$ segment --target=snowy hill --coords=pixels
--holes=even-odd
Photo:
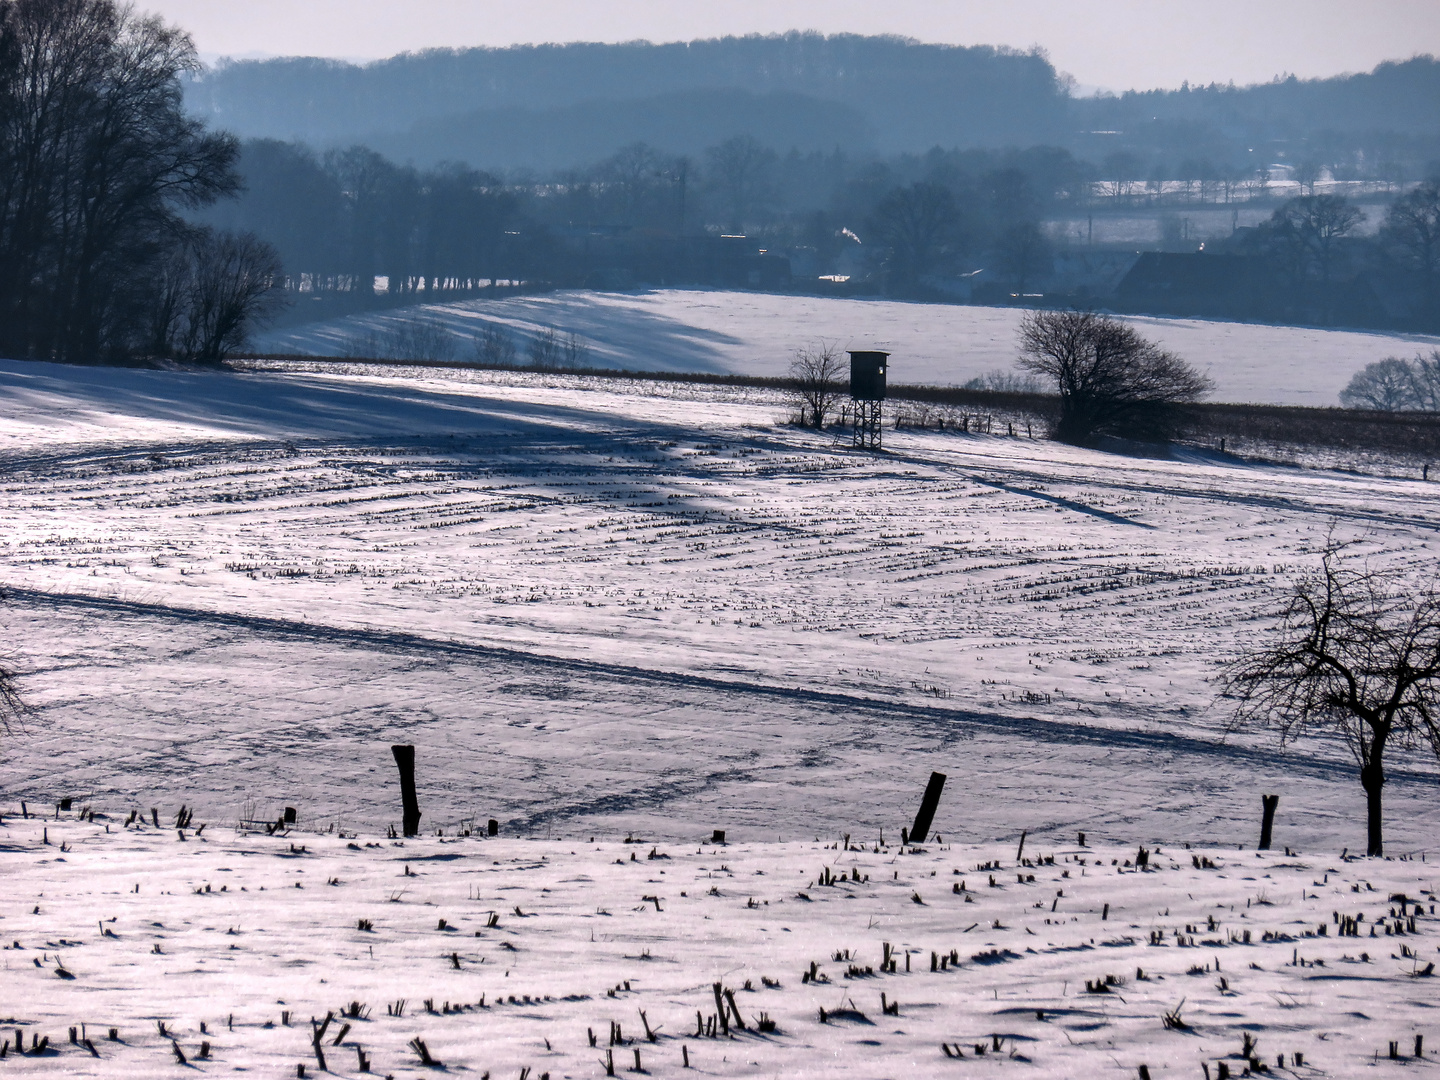
[[[548,328],[582,336],[591,347],[590,363],[597,368],[783,375],[795,349],[825,338],[843,347],[892,349],[893,382],[952,386],[997,369],[1011,370],[1016,356],[1016,329],[1022,310],[733,292],[661,290],[635,293],[570,292],[409,308],[396,312],[350,317],[264,333],[254,343],[258,353],[357,356],[367,335],[416,318],[440,322],[452,332],[459,357],[469,357],[476,336],[487,322],[510,328],[520,343]],[[1367,363],[1388,356],[1405,357],[1440,346],[1440,337],[1160,318],[1130,318],[1142,333],[1176,352],[1216,381],[1215,401],[1331,406],[1352,375]]]

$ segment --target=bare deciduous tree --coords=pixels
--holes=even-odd
[[[777,158],[776,153],[750,135],[733,137],[705,151],[706,171],[711,187],[720,200],[731,233],[741,233],[754,218],[762,212],[771,195],[771,177]]]
[[[147,287],[169,233],[182,225],[180,210],[196,208],[238,189],[238,178],[231,169],[238,148],[233,136],[212,133],[184,110],[181,76],[200,67],[191,41],[185,33],[112,0],[0,0],[0,349],[11,355],[87,361],[131,352],[143,334],[153,296]]]
[[[589,361],[591,350],[589,343],[577,333],[571,332],[566,334],[561,344],[565,368],[572,370],[577,370],[589,367]]]
[[[476,362],[487,366],[502,367],[514,366],[518,353],[513,338],[507,329],[497,323],[487,323],[475,340],[474,353]]]
[[[0,663],[0,732],[9,732],[11,720],[17,720],[30,712],[30,708],[21,696],[18,685],[18,672],[7,663]],[[0,590],[0,604],[9,598],[4,590]]]
[[[799,399],[801,423],[823,429],[843,391],[843,380],[846,374],[842,351],[833,343],[821,341],[813,345],[797,349],[790,365],[789,372]]]
[[[1319,573],[1298,581],[1267,641],[1229,667],[1224,678],[1225,695],[1238,700],[1234,727],[1255,723],[1277,729],[1283,742],[1313,731],[1341,736],[1355,758],[1367,801],[1367,854],[1383,855],[1382,791],[1385,783],[1384,754],[1390,745],[1410,750],[1425,742],[1440,756],[1440,599],[1434,578],[1422,589],[1409,588],[1397,575],[1353,564],[1343,558],[1342,544],[1327,541]]]
[[[1431,178],[1395,200],[1387,212],[1380,237],[1390,252],[1401,264],[1418,273],[1428,304],[1440,303],[1437,292],[1440,288],[1440,178]]]
[[[286,302],[283,274],[276,249],[253,234],[199,230],[178,244],[176,254],[167,262],[160,292],[166,303],[156,308],[165,311],[164,329],[159,332],[161,354],[181,359],[215,362],[246,345],[250,328],[270,320]]]
[[[893,189],[876,207],[869,227],[884,255],[885,267],[892,286],[902,292],[916,286],[924,276],[945,269],[958,249],[963,233],[963,218],[953,193],[943,185],[931,182],[918,182],[907,187]]]
[[[1342,196],[1312,194],[1289,200],[1273,213],[1269,223],[1273,232],[1289,250],[1294,272],[1297,276],[1312,275],[1328,288],[1339,261],[1341,243],[1364,219],[1363,213]]]
[[[1212,388],[1212,382],[1177,356],[1144,339],[1129,325],[1091,311],[1031,311],[1020,324],[1020,368],[1054,382],[1060,398],[1061,414],[1053,436],[1063,441],[1079,443],[1101,434],[1161,440],[1172,435],[1178,419],[1178,406],[1195,402]]]
[[[534,335],[530,340],[528,348],[528,360],[531,367],[542,370],[552,370],[561,367],[564,354],[562,342],[556,330],[552,328],[545,328]]]
[[[1383,411],[1440,411],[1440,350],[1433,350],[1429,358],[1419,353],[1412,361],[1391,357],[1369,363],[1354,376],[1338,396],[1345,407]]]

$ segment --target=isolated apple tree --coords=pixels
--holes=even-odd
[[[1060,399],[1060,414],[1052,435],[1062,441],[1081,444],[1101,434],[1149,440],[1165,440],[1173,435],[1181,417],[1181,406],[1200,400],[1214,384],[1179,357],[1146,340],[1127,323],[1089,311],[1032,311],[1021,320],[1019,367],[1053,383]]]
[[[1344,557],[1342,544],[1327,541],[1319,571],[1298,581],[1266,638],[1227,669],[1223,679],[1224,694],[1237,702],[1233,725],[1236,729],[1254,724],[1277,729],[1283,742],[1311,733],[1339,735],[1353,754],[1367,801],[1368,855],[1383,855],[1382,793],[1385,782],[1384,762],[1387,749],[1411,751],[1426,743],[1440,755],[1440,578],[1418,589],[1395,572],[1374,569]]]

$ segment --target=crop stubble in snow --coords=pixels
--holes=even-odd
[[[1435,878],[1431,864],[1164,846],[1139,871],[1134,848],[1076,846],[1033,836],[1021,860],[1013,846],[933,844],[904,852],[864,839],[735,845],[425,838],[401,842],[300,832],[268,837],[209,827],[201,834],[76,819],[6,821],[0,855],[6,1031],[50,1038],[51,1055],[10,1058],[3,1067],[13,1075],[178,1076],[171,1040],[191,1059],[187,1072],[238,1071],[284,1076],[312,1060],[310,1019],[335,1014],[323,1050],[334,1073],[354,1076],[359,1045],[378,1075],[429,1076],[407,1044],[418,1036],[451,1074],[595,1077],[617,1023],[616,1072],[630,1075],[636,1049],[649,1075],[682,1075],[682,1044],[699,1076],[1130,1076],[1199,1076],[1201,1062],[1242,1072],[1246,1045],[1279,1076],[1407,1075],[1417,1032],[1434,1055]],[[714,982],[732,990],[746,1030],[697,1038],[697,1018],[715,1014]],[[65,1039],[65,1028],[83,1026],[99,1057]],[[881,972],[884,943],[894,947],[895,973]],[[1356,918],[1356,936],[1341,936],[1341,917]],[[1385,1060],[1392,1039],[1408,1061]],[[1186,1026],[1166,1030],[1169,1011]]]

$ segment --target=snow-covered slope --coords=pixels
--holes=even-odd
[[[952,385],[997,369],[1013,368],[1020,309],[958,306],[698,290],[660,290],[635,293],[560,292],[538,296],[423,306],[390,313],[350,317],[264,333],[254,343],[258,353],[349,355],[367,335],[415,318],[439,321],[455,335],[457,355],[467,357],[485,322],[510,327],[520,344],[546,327],[582,336],[591,347],[590,364],[599,368],[742,373],[771,376],[784,374],[795,349],[824,338],[843,347],[892,349],[891,379],[903,383]],[[1214,400],[1331,406],[1353,374],[1368,362],[1390,356],[1408,356],[1440,346],[1440,337],[1180,319],[1138,317],[1130,320],[1147,336],[1180,354],[1217,382]]]

